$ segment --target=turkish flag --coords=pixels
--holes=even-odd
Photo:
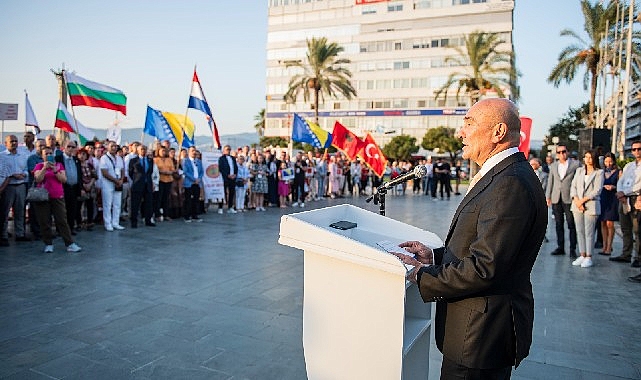
[[[530,139],[532,123],[532,119],[528,117],[520,117],[521,125],[520,140],[519,151],[523,152],[526,157],[529,157],[530,145]]]
[[[364,146],[364,142],[353,133],[337,121],[336,120],[332,134],[332,145],[343,152],[352,161]]]
[[[376,143],[372,136],[368,132],[363,142],[363,147],[357,155],[362,158],[367,165],[371,168],[378,177],[382,177],[386,167],[387,160],[383,153]]]

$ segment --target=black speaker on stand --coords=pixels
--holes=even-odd
[[[584,128],[584,129],[579,130],[579,152],[581,159],[586,150],[593,150],[598,151],[597,154],[602,155],[611,150],[611,129]]]

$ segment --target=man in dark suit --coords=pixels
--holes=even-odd
[[[476,162],[481,168],[470,184],[467,194],[456,211],[443,247],[431,249],[419,242],[412,241],[399,244],[417,257],[397,254],[403,262],[415,266],[408,274],[408,280],[418,283],[421,296],[425,302],[436,301],[435,331],[436,343],[443,356],[441,379],[510,379],[512,366],[517,366],[529,353],[532,337],[534,306],[530,274],[547,228],[547,212],[545,198],[540,182],[522,153],[517,150],[520,140],[520,122],[516,106],[507,99],[494,98],[481,101],[472,106],[466,115],[460,135],[463,139],[463,158]]]
[[[238,172],[238,168],[235,157],[231,156],[231,148],[228,144],[223,147],[223,155],[219,159],[219,170],[224,180],[224,190],[227,197],[228,213],[236,213],[234,208],[235,200],[235,190],[236,184],[235,180]]]
[[[80,195],[80,188],[82,181],[82,174],[80,162],[76,155],[78,146],[76,141],[69,140],[65,143],[64,151],[60,156],[55,156],[55,160],[64,165],[67,177],[67,181],[63,185],[67,222],[72,235],[76,235],[82,221],[76,221],[79,205],[78,198]]]
[[[555,255],[564,255],[565,235],[564,218],[566,218],[569,232],[570,258],[576,259],[577,234],[573,215],[570,209],[572,202],[570,195],[571,184],[576,171],[581,165],[578,161],[569,158],[569,153],[565,145],[561,144],[557,146],[556,151],[558,160],[551,165],[546,188],[547,205],[552,207],[552,210],[555,220],[557,239],[557,248],[550,254]]]
[[[137,145],[137,154],[130,159],[128,165],[128,173],[132,181],[130,188],[131,194],[131,209],[130,220],[132,228],[137,228],[138,224],[138,214],[142,204],[142,215],[145,221],[145,226],[156,227],[155,223],[151,221],[153,201],[153,184],[152,180],[153,164],[152,158],[147,156],[147,147],[144,145]]]

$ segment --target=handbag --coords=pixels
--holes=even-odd
[[[43,187],[40,187],[34,186],[30,188],[29,189],[26,198],[27,201],[32,202],[44,202],[49,200],[49,194],[47,190]]]

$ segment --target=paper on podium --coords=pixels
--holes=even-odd
[[[403,248],[389,240],[381,240],[383,241],[378,241],[376,244],[385,251],[389,253],[398,253],[406,255],[415,258],[415,255],[409,252]]]

